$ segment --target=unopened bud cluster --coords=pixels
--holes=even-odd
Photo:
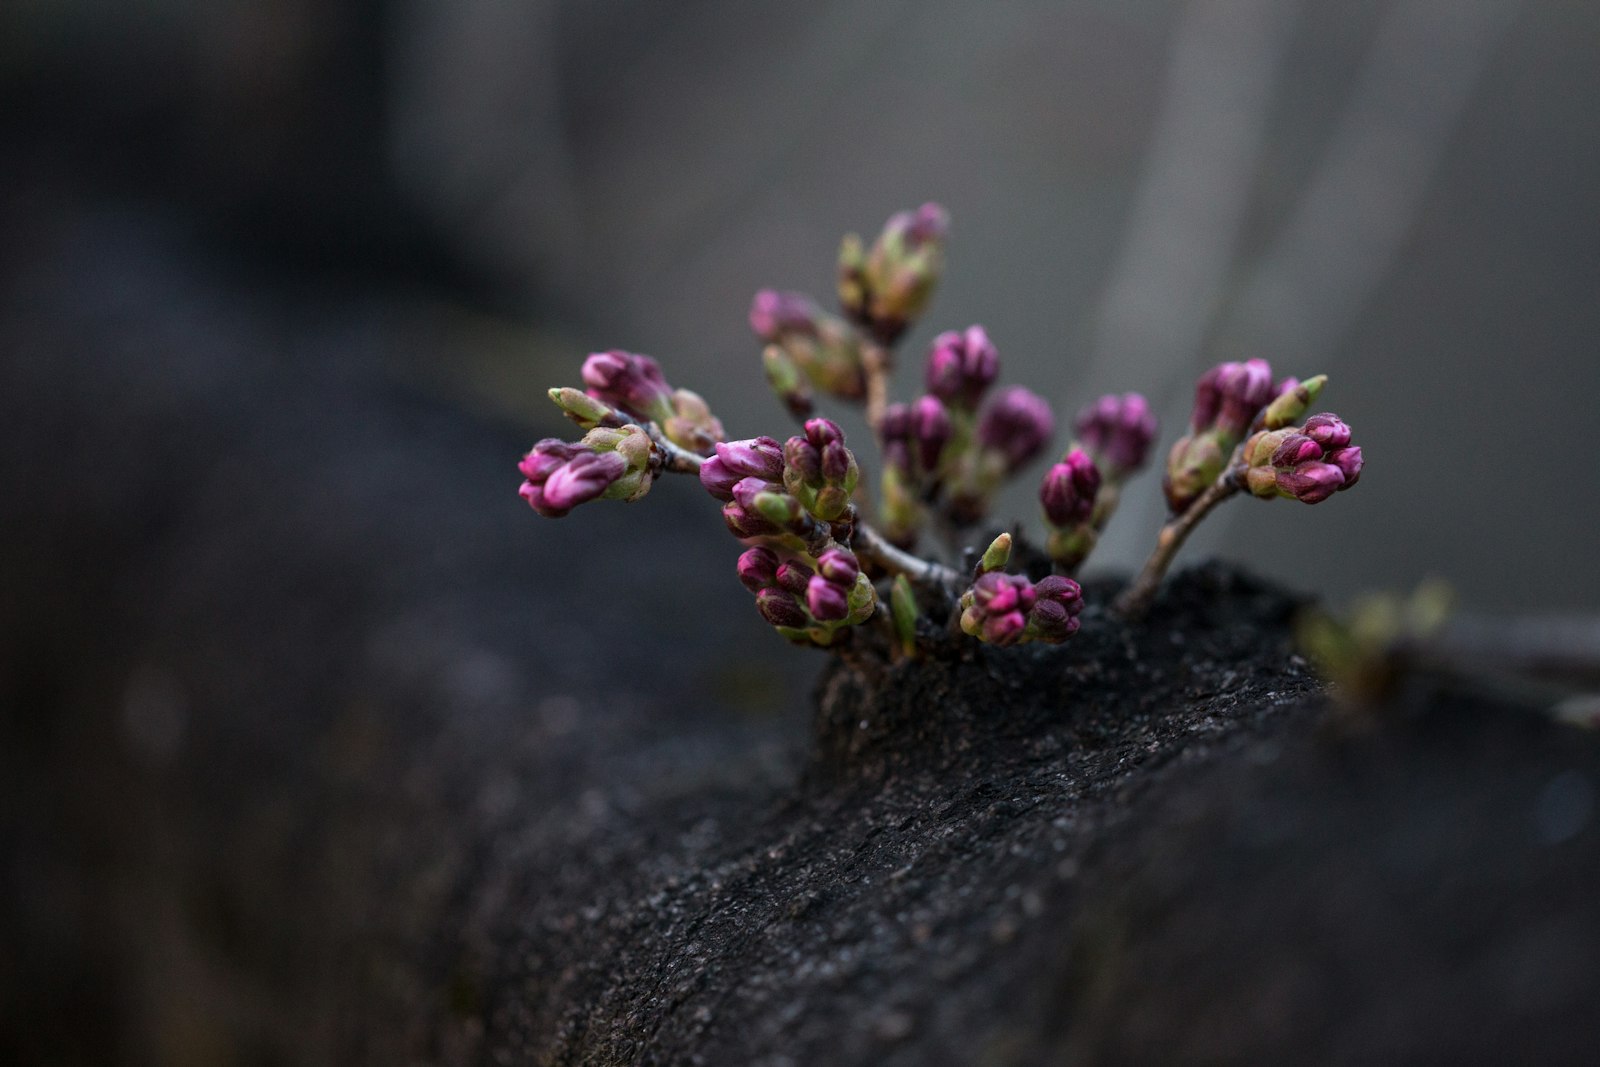
[[[722,423],[697,393],[671,387],[655,359],[616,350],[592,354],[581,367],[582,387],[551,388],[548,395],[583,434],[577,441],[542,439],[521,461],[522,497],[541,515],[558,518],[592,499],[638,500],[663,473],[693,473],[721,507],[725,527],[744,546],[735,567],[761,618],[792,642],[840,648],[873,622],[877,647],[917,657],[957,632],[992,646],[1064,642],[1078,630],[1084,596],[1073,576],[1103,536],[1126,484],[1146,466],[1158,434],[1151,407],[1139,393],[1107,394],[1079,411],[1067,448],[1044,471],[1037,491],[1046,536],[1031,576],[1009,572],[1014,536],[995,537],[965,579],[955,568],[1001,487],[1049,449],[1057,422],[1047,401],[1020,385],[1001,386],[999,349],[981,324],[936,334],[927,350],[921,395],[896,403],[886,396],[893,348],[926,310],[941,273],[949,223],[943,208],[930,204],[894,215],[872,242],[845,237],[837,264],[838,314],[803,293],[761,289],[748,309],[770,387],[802,429],[792,436],[728,440]],[[1307,415],[1327,382],[1323,376],[1277,382],[1263,359],[1217,365],[1199,379],[1188,430],[1169,450],[1162,480],[1171,518],[1146,569],[1118,600],[1116,609],[1133,618],[1145,611],[1178,545],[1210,508],[1239,491],[1316,503],[1357,483],[1363,462],[1347,425],[1334,414]],[[863,404],[879,451],[878,479],[867,479],[839,424],[814,414],[819,398]],[[913,555],[929,534],[942,543]]]

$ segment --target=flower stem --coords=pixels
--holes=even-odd
[[[1157,546],[1139,574],[1119,596],[1113,606],[1113,611],[1124,620],[1137,621],[1145,616],[1174,557],[1192,531],[1212,509],[1240,491],[1239,468],[1231,466],[1180,515],[1168,522],[1159,533]]]
[[[862,363],[866,387],[866,419],[874,435],[878,436],[888,400],[889,353],[887,349],[877,341],[871,339],[862,341]]]

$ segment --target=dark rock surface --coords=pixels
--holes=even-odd
[[[1100,614],[1109,587],[1095,585],[1083,633],[1065,649],[972,652],[964,662],[858,671],[784,648],[763,631],[728,572],[732,548],[694,487],[664,486],[636,509],[593,507],[557,524],[533,521],[515,499],[512,466],[527,434],[475,421],[388,381],[379,354],[436,340],[415,313],[356,294],[259,292],[237,265],[201,258],[166,226],[112,227],[32,209],[7,218],[30,255],[0,276],[0,821],[5,869],[0,948],[0,1060],[69,1063],[1027,1064],[1057,1062],[1587,1062],[1600,976],[1600,741],[1486,694],[1419,687],[1360,732],[1339,731],[1287,635],[1294,599],[1232,571],[1202,567],[1176,580],[1151,626],[1127,629]],[[807,737],[805,688],[817,670],[818,713]]]

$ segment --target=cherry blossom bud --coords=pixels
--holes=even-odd
[[[785,355],[791,366],[804,375],[817,389],[848,399],[861,399],[866,393],[860,335],[849,323],[821,309],[804,294],[762,290],[755,295],[750,312],[750,324],[759,337]],[[794,392],[792,383],[784,382],[791,387],[780,391],[780,395]]]
[[[1213,423],[1214,427],[1233,439],[1243,438],[1264,406],[1268,404],[1275,395],[1270,365],[1262,359],[1253,359],[1240,363],[1226,363],[1217,368],[1216,388],[1219,400],[1219,408]]]
[[[1247,466],[1243,481],[1252,494],[1265,499],[1283,496],[1313,505],[1354,484],[1361,474],[1362,458],[1359,447],[1349,446],[1350,429],[1342,420],[1330,413],[1310,417],[1304,426],[1259,432],[1246,442],[1243,451]]]
[[[836,521],[848,508],[859,477],[859,468],[853,455],[844,444],[844,435],[838,426],[830,420],[818,418],[806,422],[804,435],[792,437],[786,442],[783,451],[785,465],[783,475],[785,488],[812,514],[825,521]]]
[[[849,317],[866,327],[881,344],[892,344],[924,309],[939,278],[943,264],[943,241],[948,229],[948,217],[942,208],[929,202],[914,212],[901,212],[892,217],[870,249],[865,248],[860,238],[853,234],[844,238],[839,257],[839,298]]]
[[[803,596],[814,573],[811,568],[795,560],[790,560],[781,564],[775,572],[775,581],[778,586],[797,596]]]
[[[938,398],[924,395],[917,400],[911,407],[912,435],[915,442],[917,460],[922,471],[928,475],[937,471],[942,453],[952,435],[952,424],[948,411]]]
[[[1339,491],[1347,490],[1358,482],[1363,466],[1362,450],[1358,445],[1336,449],[1324,456],[1325,461],[1339,468],[1345,479]]]
[[[582,377],[592,396],[605,403],[625,410],[635,416],[663,423],[673,415],[672,390],[666,381],[657,362],[649,357],[631,354],[620,350],[612,350],[607,352],[591,354],[584,363]]]
[[[740,581],[753,593],[775,585],[777,569],[779,565],[777,555],[768,548],[758,546],[747,550],[738,559],[737,570]]]
[[[1034,639],[1050,643],[1061,643],[1076,633],[1080,625],[1078,616],[1084,606],[1078,583],[1069,578],[1052,575],[1035,584],[1036,601],[1028,617],[1029,630]]]
[[[1032,586],[1025,577],[992,571],[980,575],[962,598],[960,624],[964,632],[987,643],[1002,646],[1018,643],[1027,628],[1029,612],[1034,608],[1036,595]]]
[[[755,293],[749,313],[749,322],[752,329],[761,340],[771,344],[787,333],[813,333],[820,310],[809,297],[801,293],[764,289]]]
[[[553,470],[537,490],[542,490],[542,501],[536,503],[533,494],[525,495],[529,502],[538,511],[552,517],[564,515],[577,505],[597,498],[628,472],[625,458],[615,452],[598,453],[584,451]]]
[[[777,588],[767,588],[758,592],[756,598],[757,608],[765,619],[774,626],[797,629],[806,627],[810,621],[805,611],[792,594]]]
[[[1305,421],[1303,432],[1317,443],[1324,451],[1339,449],[1349,445],[1351,438],[1350,428],[1337,416],[1330,413],[1320,413],[1312,416]]]
[[[826,580],[822,576],[818,575],[811,578],[805,593],[808,610],[813,617],[822,622],[834,622],[844,620],[850,613],[849,590]]]
[[[1040,499],[1049,522],[1058,527],[1067,527],[1088,521],[1093,514],[1101,478],[1096,466],[1082,450],[1074,448],[1045,474],[1040,490]]]
[[[997,377],[999,366],[998,352],[981,325],[973,325],[963,332],[950,331],[939,335],[934,341],[929,354],[926,371],[926,382],[929,393],[950,405],[974,410],[984,394]]]
[[[759,437],[751,440],[715,443],[715,454],[703,462],[699,471],[700,482],[712,496],[725,501],[733,499],[733,486],[744,478],[753,477],[770,482],[778,482],[782,478],[784,462],[783,449],[775,439],[768,437]]]
[[[1004,455],[1008,473],[1029,461],[1045,447],[1054,431],[1054,420],[1049,404],[1036,394],[1020,386],[1012,386],[1001,391],[980,420],[977,435],[983,445]]]
[[[1108,394],[1082,410],[1078,415],[1075,426],[1077,437],[1089,451],[1107,478],[1114,481],[1125,480],[1144,466],[1157,432],[1157,420],[1146,399],[1138,393]]]
[[[852,586],[860,572],[859,561],[853,553],[845,549],[836,547],[828,550],[818,557],[817,573],[830,582],[847,587]]]

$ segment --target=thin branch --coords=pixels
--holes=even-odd
[[[697,475],[703,462],[704,458],[681,448],[666,438],[655,422],[647,422],[643,425],[660,455],[660,470],[673,473]]]
[[[1167,523],[1159,534],[1157,546],[1139,574],[1121,594],[1113,605],[1114,612],[1125,620],[1136,621],[1145,616],[1176,553],[1201,520],[1215,507],[1240,491],[1239,476],[1243,468],[1233,462],[1183,513]]]
[[[937,589],[953,598],[959,595],[963,583],[958,572],[937,562],[921,558],[898,548],[889,542],[869,524],[863,521],[857,521],[852,546],[859,555],[873,561],[892,574],[902,574],[915,583]]]

